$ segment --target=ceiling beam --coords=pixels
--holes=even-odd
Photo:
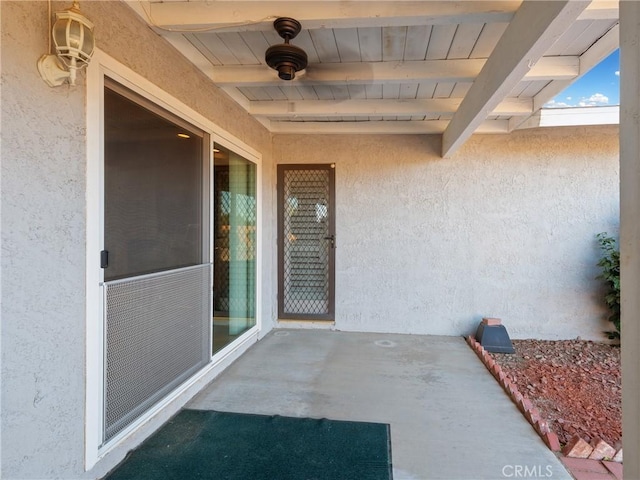
[[[330,122],[285,122],[271,121],[270,126],[270,132],[276,134],[442,134],[446,128],[449,120],[426,120],[424,121],[397,121],[393,122],[383,121]],[[508,120],[486,120],[479,125],[477,133],[490,134],[503,134],[508,133]]]
[[[185,32],[214,30],[220,32],[238,31],[273,30],[272,21],[281,16],[292,17],[300,21],[304,29],[398,26],[472,23],[510,22],[521,1],[378,1],[342,1],[338,2],[316,1],[236,1],[202,1],[150,3],[145,11],[145,20],[151,25],[161,30]]]
[[[462,98],[436,98],[432,99],[382,100],[310,100],[288,101],[253,101],[249,103],[248,111],[251,115],[278,118],[300,119],[310,117],[340,117],[351,116],[360,117],[383,116],[403,116],[440,115],[454,113],[462,102]],[[491,114],[496,115],[520,115],[529,116],[533,113],[531,99],[510,98],[500,103]]]
[[[566,29],[584,10],[590,2],[575,0],[560,0],[542,1],[526,0],[518,10],[507,28],[443,134],[442,145],[442,156],[447,157],[453,154],[477,129],[489,113],[501,102],[555,41],[563,34]]]
[[[257,86],[288,86],[318,84],[380,84],[388,82],[416,83],[421,82],[473,82],[486,63],[486,59],[455,59],[453,60],[434,60],[395,62],[349,63],[325,63],[309,65],[306,70],[297,74],[295,79],[289,82],[281,81],[274,70],[265,65],[211,66],[204,68],[205,73],[219,86],[227,85],[240,87]],[[525,74],[525,80],[574,79],[579,73],[579,60],[577,56],[544,57]]]

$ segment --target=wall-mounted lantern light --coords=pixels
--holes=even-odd
[[[66,80],[71,85],[75,85],[77,70],[87,66],[93,54],[94,48],[93,24],[79,10],[78,2],[74,1],[71,7],[63,11],[56,13],[56,20],[52,29],[52,37],[55,45],[56,55],[45,54],[38,60],[38,69],[45,82],[52,87],[62,85]]]

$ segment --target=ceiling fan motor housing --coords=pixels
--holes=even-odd
[[[285,40],[284,44],[274,45],[268,48],[265,54],[265,62],[272,68],[278,71],[279,78],[286,80],[291,80],[295,78],[295,73],[306,68],[308,60],[306,52],[300,48],[290,44],[289,41],[297,36],[301,29],[301,25],[297,20],[290,18],[285,17],[274,20],[274,27],[280,36]]]

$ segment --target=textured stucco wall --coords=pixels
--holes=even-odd
[[[47,1],[1,1],[0,6],[2,75],[1,192],[2,280],[1,305],[2,327],[1,478],[76,478],[83,475],[85,394],[85,321],[86,135],[84,74],[80,74],[78,87],[49,88],[40,78],[36,66],[37,59],[48,50]],[[126,4],[119,2],[82,2],[81,9],[95,23],[98,47],[262,153],[266,165],[271,165],[271,138],[269,133],[213,86],[170,46],[148,29]],[[264,168],[266,186],[273,183],[272,168]],[[67,8],[71,2],[53,2],[53,11]],[[274,294],[268,283],[263,294],[268,298]],[[271,256],[265,255],[265,269],[271,269]],[[267,195],[266,212],[270,210],[271,197]],[[266,214],[267,231],[272,219]],[[271,305],[265,309],[271,315]]]
[[[279,135],[274,137],[274,158],[277,163],[336,163],[336,209],[336,328],[342,330],[455,335],[473,333],[483,315],[501,317],[513,338],[603,338],[600,332],[607,328],[599,297],[601,291],[597,276],[598,249],[594,236],[601,231],[618,232],[618,127],[523,130],[507,136],[475,136],[450,159],[441,159],[438,136],[307,136]]]
[[[2,443],[2,478],[57,478],[63,472],[82,471],[84,426],[84,256],[85,154],[83,89],[50,89],[37,74],[36,61],[47,49],[47,2],[15,4],[1,1],[2,41],[2,153],[2,224]]]

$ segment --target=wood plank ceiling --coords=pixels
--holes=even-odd
[[[129,0],[128,4],[160,35],[164,37],[238,103],[273,133],[346,133],[443,134],[443,156],[449,156],[474,133],[508,133],[524,125],[548,101],[618,48],[618,3],[614,1],[551,0],[501,1],[294,1],[195,0],[147,1]],[[270,45],[284,43],[272,27],[277,17],[293,17],[302,24],[302,32],[290,42],[306,51],[310,64],[291,81],[282,80],[265,64],[264,53]]]

